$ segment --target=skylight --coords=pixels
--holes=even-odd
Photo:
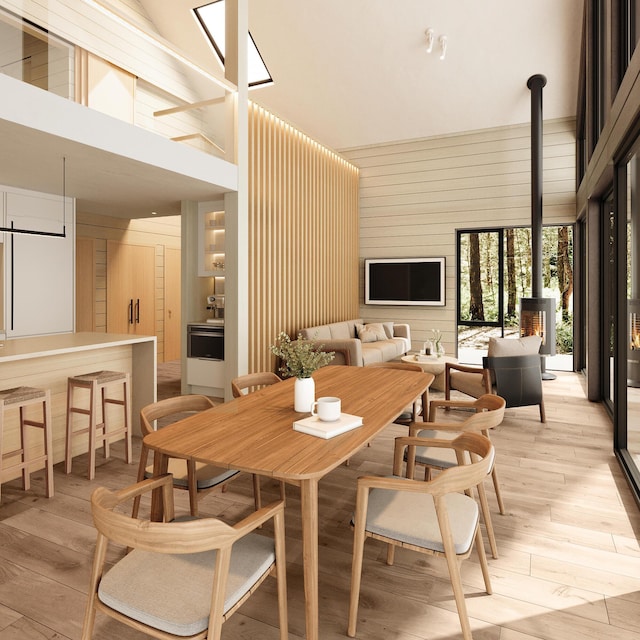
[[[193,9],[194,13],[210,42],[223,68],[225,57],[225,0],[216,0],[213,2]],[[260,54],[250,33],[248,33],[247,41],[248,51],[248,87],[263,86],[274,82]]]

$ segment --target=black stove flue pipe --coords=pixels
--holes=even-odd
[[[531,92],[531,212],[532,234],[532,298],[542,297],[543,293],[542,264],[542,228],[543,208],[542,204],[543,180],[542,168],[543,152],[543,139],[542,130],[543,124],[542,91],[547,82],[546,76],[537,73],[528,79],[527,85]]]

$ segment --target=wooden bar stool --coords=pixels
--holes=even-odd
[[[52,497],[54,492],[53,479],[53,463],[51,409],[50,391],[24,386],[0,391],[0,488],[3,471],[18,468],[22,470],[22,484],[25,491],[30,489],[30,482],[31,466],[44,461],[46,471],[45,475],[46,497]],[[19,408],[20,432],[20,447],[9,451],[4,451],[3,443],[5,412],[7,408]],[[29,425],[43,430],[44,440],[43,454],[33,457],[29,447],[28,430]],[[42,421],[27,419],[25,415],[25,407],[36,404],[42,404]],[[20,456],[20,461],[5,466],[4,459]]]
[[[67,474],[71,472],[72,464],[72,436],[89,433],[88,451],[89,455],[88,477],[91,481],[95,475],[96,445],[101,442],[103,446],[104,457],[108,458],[110,454],[109,447],[110,439],[114,437],[124,435],[126,440],[125,453],[125,459],[127,463],[132,463],[131,420],[131,401],[130,378],[129,373],[110,371],[99,371],[68,378],[67,399],[65,468]],[[122,428],[109,430],[107,422],[107,404],[114,404],[124,407],[124,424]],[[74,405],[74,392],[79,389],[89,390],[89,398],[88,409]],[[74,430],[72,416],[75,413],[89,416],[89,427]],[[122,399],[106,396],[106,387],[119,383],[123,385]],[[102,420],[98,423],[98,392],[100,392],[102,413]]]

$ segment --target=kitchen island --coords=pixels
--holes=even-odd
[[[52,402],[53,444],[54,464],[64,460],[64,453],[66,422],[66,398],[68,377],[100,370],[128,371],[131,375],[133,434],[139,434],[139,414],[142,407],[156,400],[157,382],[156,349],[156,337],[118,334],[83,332],[3,340],[0,344],[0,389],[27,386],[50,389]],[[17,415],[8,414],[4,432],[5,449],[19,444],[18,419]],[[74,438],[73,455],[87,452],[87,436]],[[114,426],[122,422],[121,411],[114,411]],[[34,453],[41,445],[38,438],[33,437]],[[4,481],[20,476],[17,470],[14,476],[6,475]]]

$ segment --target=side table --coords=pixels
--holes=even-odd
[[[445,387],[445,366],[447,362],[456,363],[459,361],[454,357],[448,356],[418,356],[418,354],[411,354],[400,357],[403,362],[416,363],[420,365],[425,372],[431,373],[436,377],[429,388],[440,391],[444,391]]]

